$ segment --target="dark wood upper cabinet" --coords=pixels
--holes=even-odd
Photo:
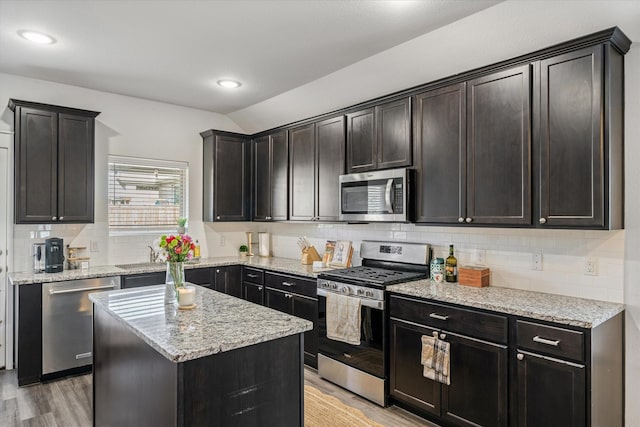
[[[467,204],[465,221],[484,224],[531,225],[531,78],[530,65],[525,65],[471,80],[467,84]]]
[[[290,148],[290,184],[289,191],[290,199],[289,204],[291,220],[328,221],[338,220],[339,214],[338,198],[339,184],[339,175],[344,174],[345,154],[345,120],[343,115],[316,123],[309,124],[290,130],[289,134]]]
[[[595,228],[622,228],[622,168],[623,64],[622,55],[606,43],[542,60],[539,64],[540,96],[539,166],[540,172],[539,206],[540,214],[536,221],[541,226],[573,226]]]
[[[287,206],[288,200],[288,143],[286,130],[277,133],[261,137],[254,140],[253,199],[253,220],[258,221],[287,220],[288,212]]]
[[[9,108],[14,111],[15,132],[15,223],[91,223],[94,219],[94,147],[95,143],[94,124],[98,112],[49,105],[10,99]]]
[[[437,223],[456,223],[465,216],[466,194],[466,83],[460,83],[419,94],[414,97],[414,135],[416,155],[415,170],[416,191],[415,196],[416,222]]]
[[[203,221],[249,221],[250,189],[250,153],[249,138],[243,135],[207,131],[202,133],[203,141]]]
[[[317,167],[317,205],[316,218],[321,221],[337,221],[339,217],[339,176],[345,173],[345,120],[344,115],[316,123]]]
[[[354,173],[380,169],[385,169],[411,166],[412,162],[411,129],[411,101],[409,97],[403,99],[389,102],[347,115],[347,172]]]

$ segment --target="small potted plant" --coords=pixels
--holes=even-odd
[[[178,234],[182,234],[186,233],[186,227],[187,218],[186,218],[180,217],[182,218],[178,218],[177,223],[177,230]]]
[[[240,256],[247,256],[249,251],[248,246],[243,244],[243,245],[240,246],[239,249]]]

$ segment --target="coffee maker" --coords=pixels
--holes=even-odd
[[[59,238],[49,238],[45,240],[45,273],[52,273],[59,272],[63,271],[64,264],[64,260],[63,239]]]

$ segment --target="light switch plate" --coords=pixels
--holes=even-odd
[[[532,270],[541,271],[543,270],[543,254],[541,253],[533,253],[532,256]]]

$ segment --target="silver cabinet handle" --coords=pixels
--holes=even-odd
[[[259,275],[255,274],[248,273],[247,276],[251,278],[257,278],[258,276]]]
[[[546,218],[540,218],[539,221],[540,224],[545,224],[547,222]]]
[[[539,343],[556,347],[559,345],[560,341],[561,340],[551,340],[543,338],[539,336],[535,336],[532,340],[535,342]]]
[[[216,269],[216,273],[220,273],[220,269]]]
[[[282,285],[289,287],[295,286],[295,284],[294,283],[286,282],[282,282]]]
[[[49,293],[50,295],[61,294],[72,293],[89,291],[93,291],[97,290],[114,288],[115,287],[114,283],[109,285],[94,287],[92,287],[73,289],[56,290],[50,289]]]
[[[287,298],[292,298],[293,295],[288,293],[286,293],[285,296]]]
[[[75,355],[75,358],[76,360],[84,358],[88,358],[92,356],[92,352],[85,352],[87,353],[83,353]]]
[[[263,290],[263,287],[262,286],[258,286],[258,290],[261,291]]]
[[[216,216],[216,220],[217,218],[218,220],[222,218],[220,216]]]
[[[429,316],[430,318],[434,318],[435,319],[444,321],[448,320],[448,317],[450,316],[446,316],[440,315],[436,313],[430,313]]]
[[[58,217],[54,216],[52,218],[53,221],[57,220],[57,218]]]
[[[459,223],[464,223],[465,219],[463,217],[459,217],[458,220]]]
[[[472,218],[470,217],[468,217],[465,219],[466,223],[470,223],[472,222]]]
[[[517,360],[521,361],[522,360],[524,359],[524,355],[522,353],[518,353],[517,356]]]
[[[63,220],[64,220],[64,217],[62,216],[58,219]]]
[[[442,333],[440,335],[440,339],[443,340],[446,338],[446,334]]]

